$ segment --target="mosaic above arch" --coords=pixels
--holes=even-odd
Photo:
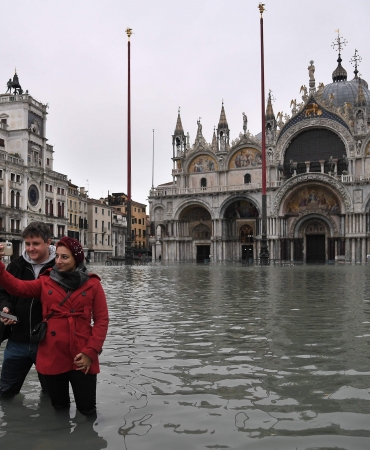
[[[209,212],[205,207],[196,205],[192,205],[187,207],[181,212],[179,219],[185,221],[183,220],[190,221],[204,221],[211,220],[211,216]]]
[[[258,211],[256,207],[250,202],[246,200],[239,200],[234,202],[230,205],[226,209],[224,217],[227,219],[252,218],[258,217]]]
[[[262,156],[260,151],[254,148],[248,148],[243,148],[234,153],[229,162],[229,170],[234,169],[250,167],[261,166],[262,164]]]
[[[325,186],[314,184],[309,184],[300,187],[290,194],[284,202],[283,213],[288,214],[299,214],[306,211],[321,211],[336,214],[340,213],[340,200],[330,189]]]
[[[343,184],[338,182],[335,178],[323,173],[305,173],[292,177],[279,188],[273,200],[272,209],[271,211],[273,215],[279,214],[280,206],[286,202],[282,203],[284,198],[291,192],[298,187],[317,183],[321,185],[326,185],[330,188],[335,190],[338,196],[342,201],[347,212],[352,211],[353,207],[352,199],[347,189]]]
[[[212,172],[216,170],[218,170],[218,164],[216,160],[212,157],[206,154],[201,154],[203,155],[198,155],[190,162],[189,167],[189,173],[199,173]]]

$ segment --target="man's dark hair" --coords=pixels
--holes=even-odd
[[[43,222],[39,221],[35,221],[33,222],[32,222],[23,230],[22,235],[23,239],[30,237],[30,238],[35,237],[41,237],[46,243],[52,237],[52,233],[50,227]]]

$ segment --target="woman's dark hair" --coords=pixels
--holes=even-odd
[[[33,222],[32,222],[23,230],[22,235],[23,239],[30,237],[41,237],[46,243],[52,237],[52,233],[50,227],[43,222],[39,221],[35,221]]]

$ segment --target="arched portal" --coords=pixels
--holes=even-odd
[[[257,208],[252,202],[246,199],[239,199],[234,201],[226,207],[223,219],[223,234],[228,242],[227,250],[227,259],[236,261],[245,260],[243,261],[254,259],[257,252],[255,237],[258,233],[259,225],[259,214]]]
[[[301,233],[304,237],[303,243],[305,250],[305,259],[306,263],[324,263],[327,261],[328,257],[327,239],[330,235],[330,231],[326,223],[322,219],[318,218],[313,218],[306,221],[302,224],[302,229]]]
[[[247,224],[240,226],[240,232],[239,230],[240,237],[242,256],[242,261],[248,261],[252,259],[253,261],[254,257],[253,245],[254,241],[254,230],[252,226],[248,224]]]
[[[198,262],[203,262],[210,258],[211,250],[212,222],[210,212],[205,207],[197,205],[192,205],[183,210],[180,214],[179,219],[180,233],[182,237],[191,238],[190,240],[185,242],[186,250],[185,248],[185,253],[190,255],[190,259],[195,260]]]

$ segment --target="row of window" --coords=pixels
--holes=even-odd
[[[132,218],[132,224],[137,224],[135,223],[142,224],[144,225],[144,219],[142,219]]]
[[[48,215],[53,216],[54,214],[54,205],[52,200],[46,199],[45,202],[45,215]],[[65,217],[65,206],[64,202],[57,202],[57,217]]]
[[[10,219],[10,231],[13,233],[20,233],[22,232],[21,225],[21,220],[17,219]],[[65,234],[65,226],[63,225],[58,225],[57,237],[60,238],[64,236]],[[0,229],[5,232],[5,226],[4,219],[0,217]],[[54,225],[52,224],[46,224],[49,226],[52,236],[54,235]]]
[[[14,182],[20,183],[21,181],[21,176],[19,174],[11,173],[10,176],[10,180]],[[0,169],[0,179],[3,179],[3,171],[4,170]]]
[[[70,214],[70,220],[69,222],[71,226],[79,227],[81,229],[87,229],[88,227],[87,223],[87,219],[80,216],[78,220],[77,219],[77,215]],[[72,235],[71,237],[73,237]]]
[[[107,231],[105,227],[105,223],[106,222],[102,221],[102,229],[101,227],[102,232],[106,232]],[[108,228],[109,231],[111,228],[111,223],[109,222],[107,222]],[[95,220],[95,228],[98,228],[98,220]]]
[[[244,175],[244,183],[251,183],[251,175],[248,173]],[[203,187],[207,187],[207,179],[205,178],[201,178],[200,182],[200,186]]]
[[[103,240],[99,241],[99,234],[95,234],[95,245],[101,244],[104,245],[103,238],[104,237],[100,238]],[[107,239],[107,244],[109,247],[110,243],[110,237],[108,234]]]
[[[53,186],[50,184],[45,184],[45,191],[48,192],[53,192]],[[58,187],[57,190],[57,194],[65,195],[65,189],[63,188]]]
[[[81,210],[81,202],[74,201],[70,200],[70,209],[73,209],[77,211],[77,202]],[[84,210],[86,211],[87,204],[84,201],[83,205],[84,203]],[[74,204],[74,209],[73,207]]]
[[[98,213],[98,207],[95,207],[95,213]],[[105,209],[103,207],[102,209],[102,215],[104,215],[104,213]],[[110,212],[111,212],[108,208],[108,216],[110,216]]]

